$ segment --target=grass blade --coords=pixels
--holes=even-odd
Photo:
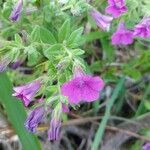
[[[98,148],[103,136],[105,128],[107,124],[107,122],[110,116],[110,112],[113,105],[118,96],[119,95],[122,88],[124,84],[125,79],[123,77],[118,83],[114,91],[112,96],[108,102],[108,104],[106,106],[105,116],[104,117],[99,125],[99,127],[96,133],[93,144],[92,143],[92,148],[90,149],[94,150],[98,150],[100,148]]]
[[[135,117],[137,117],[142,114],[146,112],[146,110],[144,104],[144,103],[148,96],[150,92],[150,86],[149,84],[145,92],[140,104],[136,112]]]
[[[39,143],[37,138],[26,130],[24,126],[24,122],[26,117],[26,113],[22,104],[22,103],[13,97],[12,96],[12,85],[7,76],[5,73],[0,73],[0,104],[1,102],[4,106],[7,113],[8,118],[10,121],[15,130],[19,137],[22,144],[22,149],[25,150],[41,150],[40,143]]]

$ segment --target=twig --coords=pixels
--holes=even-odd
[[[150,142],[150,138],[140,135],[136,133],[132,132],[128,130],[126,130],[119,128],[111,126],[106,126],[106,129],[109,130],[119,132],[121,132],[128,135],[132,137],[134,137],[143,141],[147,141]]]
[[[98,120],[103,118],[101,117],[103,116],[99,116],[97,117],[92,117],[82,118],[70,120],[66,122],[62,123],[62,126],[78,125],[84,124],[90,122],[95,123],[97,126],[98,124],[97,122],[93,122]],[[106,126],[106,130],[114,131],[116,132],[120,132],[127,135],[131,137],[131,136],[139,139],[143,141],[150,142],[150,139],[144,136],[142,136],[136,133],[123,129],[111,126]],[[15,134],[14,130],[10,127],[6,128],[1,128],[0,130],[0,134]],[[39,126],[37,130],[40,131],[44,131],[48,129],[49,127],[49,125],[43,124]]]

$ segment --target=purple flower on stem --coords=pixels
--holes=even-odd
[[[48,139],[51,140],[58,140],[60,136],[60,132],[61,122],[59,119],[53,118],[50,123],[50,127],[48,131]]]
[[[40,106],[36,108],[29,114],[29,116],[27,118],[25,123],[25,127],[31,132],[35,132],[38,125],[41,121],[43,119],[44,113],[44,108]]]
[[[150,150],[150,142],[145,144],[144,143],[143,150]]]
[[[138,37],[145,38],[150,38],[150,17],[146,17],[148,18],[144,18],[140,23],[136,25],[134,31],[133,35]]]
[[[70,81],[67,82],[62,85],[61,90],[63,95],[68,97],[69,103],[73,104],[77,104],[81,102],[82,101],[91,102],[97,100],[99,97],[99,93],[104,87],[104,82],[99,76],[95,77],[88,75],[80,75],[82,76],[77,76]]]
[[[133,32],[132,31],[127,29],[126,27],[125,29],[125,25],[124,22],[120,22],[118,28],[116,32],[114,33],[113,34],[111,38],[112,40],[112,44],[115,45],[128,45],[133,43]]]
[[[12,95],[22,100],[25,106],[28,106],[29,104],[32,100],[35,95],[39,90],[41,86],[41,85],[40,81],[34,81],[30,83],[22,86],[14,87],[13,90],[15,91]]]
[[[10,17],[9,17],[11,21],[15,22],[19,20],[20,18],[23,6],[23,0],[18,0],[17,4],[15,5],[11,13]]]
[[[123,13],[127,12],[128,10],[125,4],[125,0],[108,0],[108,4],[109,4],[105,11],[110,14],[112,14],[113,17],[116,18],[120,17]]]
[[[18,69],[16,68],[20,67],[20,65],[24,62],[21,60],[17,60],[17,61],[11,64],[11,68],[14,69]]]
[[[105,31],[109,31],[110,26],[113,19],[112,17],[108,16],[102,14],[96,10],[92,10],[91,13],[92,18],[94,19],[98,27],[103,29]]]

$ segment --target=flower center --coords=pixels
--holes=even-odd
[[[76,83],[76,87],[79,88],[80,88],[84,87],[85,83],[85,81],[83,81],[82,79],[80,80]]]

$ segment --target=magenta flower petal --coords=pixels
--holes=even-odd
[[[105,31],[109,31],[110,26],[113,19],[112,17],[108,16],[102,14],[96,10],[92,10],[91,13],[92,18],[94,19],[98,27],[104,30]]]
[[[125,5],[125,1],[123,0],[108,0],[108,7],[106,7],[105,11],[110,14],[112,14],[113,17],[116,18],[120,17],[122,14],[128,11],[128,9]]]
[[[120,16],[120,11],[116,10],[117,9],[113,6],[108,6],[105,11],[110,14],[113,14],[113,17],[116,18]]]
[[[125,24],[122,22],[120,22],[118,28],[116,32],[114,33],[113,34],[111,38],[112,40],[112,44],[115,45],[128,45],[133,43],[133,32],[132,31],[125,28]]]
[[[11,21],[15,21],[14,22],[19,20],[20,18],[23,6],[23,0],[18,0],[18,1],[14,7],[12,12],[11,13],[10,17],[9,17]]]
[[[87,75],[83,75],[79,77],[76,77],[70,81],[66,83],[63,84],[61,90],[63,95],[68,97],[69,103],[76,104],[77,104],[82,101],[84,101],[88,102],[96,100],[99,96],[99,92],[104,88],[104,84],[103,80],[99,77],[94,77]]]
[[[90,86],[95,90],[99,89],[100,91],[104,88],[104,84],[105,85],[103,80],[99,77],[93,77],[90,83]],[[91,76],[88,77],[91,79]]]
[[[34,109],[27,118],[25,123],[25,127],[31,132],[35,132],[38,125],[41,121],[43,119],[44,113],[44,108],[42,107],[38,107]]]
[[[87,102],[91,102],[97,100],[99,97],[99,91],[95,90],[92,89],[92,87],[86,86],[85,86],[82,92],[82,100],[86,101]]]
[[[40,81],[36,81],[32,82],[28,84],[22,86],[16,87],[13,88],[14,92],[12,95],[13,96],[14,96],[22,100],[25,106],[28,106],[29,104],[32,100],[35,95],[39,90],[41,86],[41,85]]]
[[[82,95],[82,99],[85,101],[89,102],[97,100],[99,97],[99,93],[104,87],[104,83],[102,79],[98,77],[95,77],[87,76],[83,78],[85,79],[84,80],[86,83],[83,89]]]
[[[61,90],[63,95],[68,97],[69,98],[69,102],[75,104],[79,103],[81,100],[81,94],[80,89],[76,88],[75,86],[77,81],[76,80],[72,80],[72,82],[70,81],[66,83],[63,84],[61,88]]]
[[[148,17],[143,19],[142,20],[139,24],[138,23],[135,27],[134,32],[134,36],[144,38],[150,38],[150,17]]]
[[[110,5],[114,5],[115,4],[114,0],[108,0],[108,4]]]

